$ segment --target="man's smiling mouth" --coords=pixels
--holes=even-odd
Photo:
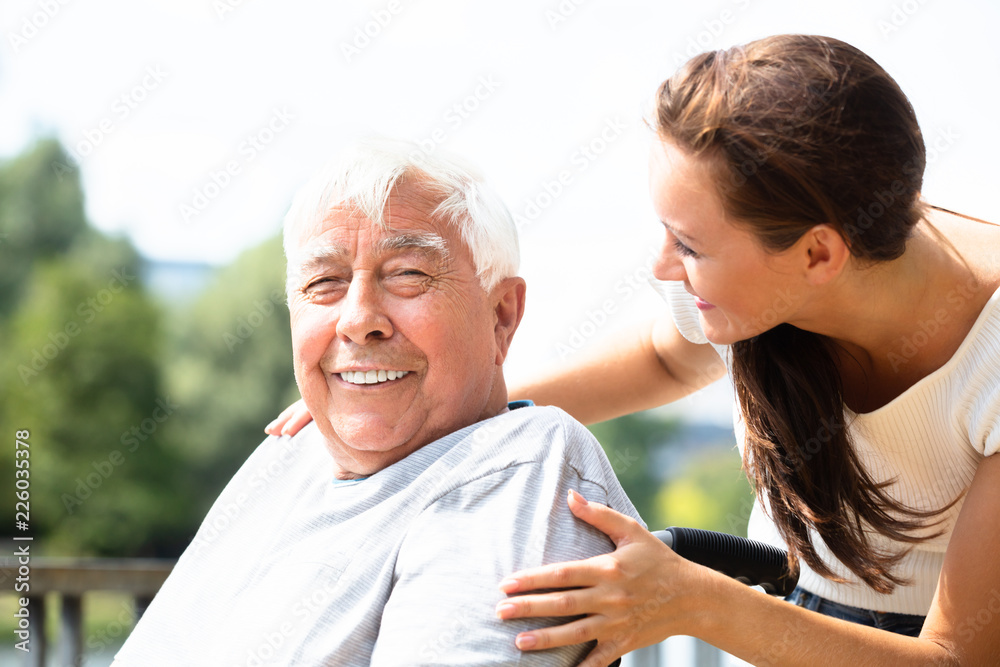
[[[366,371],[347,371],[339,373],[340,377],[346,382],[354,384],[373,384],[382,383],[395,380],[401,378],[409,373],[409,371],[383,370],[368,370]]]

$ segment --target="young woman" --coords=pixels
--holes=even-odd
[[[673,401],[729,373],[738,397],[737,438],[758,496],[749,536],[783,545],[800,569],[800,585],[787,604],[678,557],[632,520],[572,493],[568,503],[574,514],[610,535],[618,547],[612,554],[512,574],[500,587],[512,596],[498,606],[499,617],[583,616],[567,624],[520,634],[516,644],[524,651],[598,640],[584,667],[598,667],[629,651],[676,634],[694,635],[754,664],[1000,664],[1000,455],[1000,243],[1000,227],[929,205],[920,197],[925,146],[911,106],[892,78],[864,53],[833,38],[788,35],[695,57],[659,89],[649,175],[653,204],[667,232],[655,271],[669,304],[664,319],[573,366],[512,391],[512,396],[560,406],[587,423]],[[309,417],[293,406],[270,429],[297,430]],[[567,589],[534,595],[536,589]]]

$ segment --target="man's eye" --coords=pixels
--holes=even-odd
[[[336,288],[343,281],[339,279],[330,277],[324,277],[313,280],[307,283],[303,291],[307,292],[326,291]]]
[[[416,268],[400,268],[390,272],[384,279],[384,285],[389,292],[395,295],[403,297],[415,297],[425,293],[430,287],[433,282],[431,275],[424,271]]]
[[[400,268],[391,270],[386,274],[389,279],[396,278],[412,279],[417,278],[427,278],[429,274],[427,272],[417,268],[409,267],[405,268]]]

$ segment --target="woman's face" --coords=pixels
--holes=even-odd
[[[654,142],[650,159],[650,190],[655,211],[666,230],[664,243],[653,272],[658,279],[683,282],[686,289],[696,298],[703,330],[710,341],[717,344],[729,344],[752,337],[790,319],[801,302],[803,285],[793,266],[794,248],[782,253],[768,253],[750,232],[731,223],[725,213],[719,193],[712,179],[708,163],[685,152],[670,142],[658,140]]]

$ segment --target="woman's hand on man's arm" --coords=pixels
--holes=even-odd
[[[605,507],[570,498],[569,505],[575,515],[609,535],[618,548],[612,553],[581,561],[554,564],[511,575],[501,586],[505,592],[522,594],[508,599],[503,619],[551,615],[584,615],[568,624],[520,634],[518,644],[528,651],[597,639],[598,645],[580,667],[602,667],[625,653],[679,634],[696,636],[752,664],[862,667],[892,664],[975,665],[1000,665],[1000,569],[995,565],[1000,546],[1000,453],[982,461],[965,501],[949,545],[936,594],[918,639],[840,620],[794,606],[677,556],[631,519]],[[546,588],[572,588],[542,595],[523,593]],[[531,649],[523,642],[531,636]]]

